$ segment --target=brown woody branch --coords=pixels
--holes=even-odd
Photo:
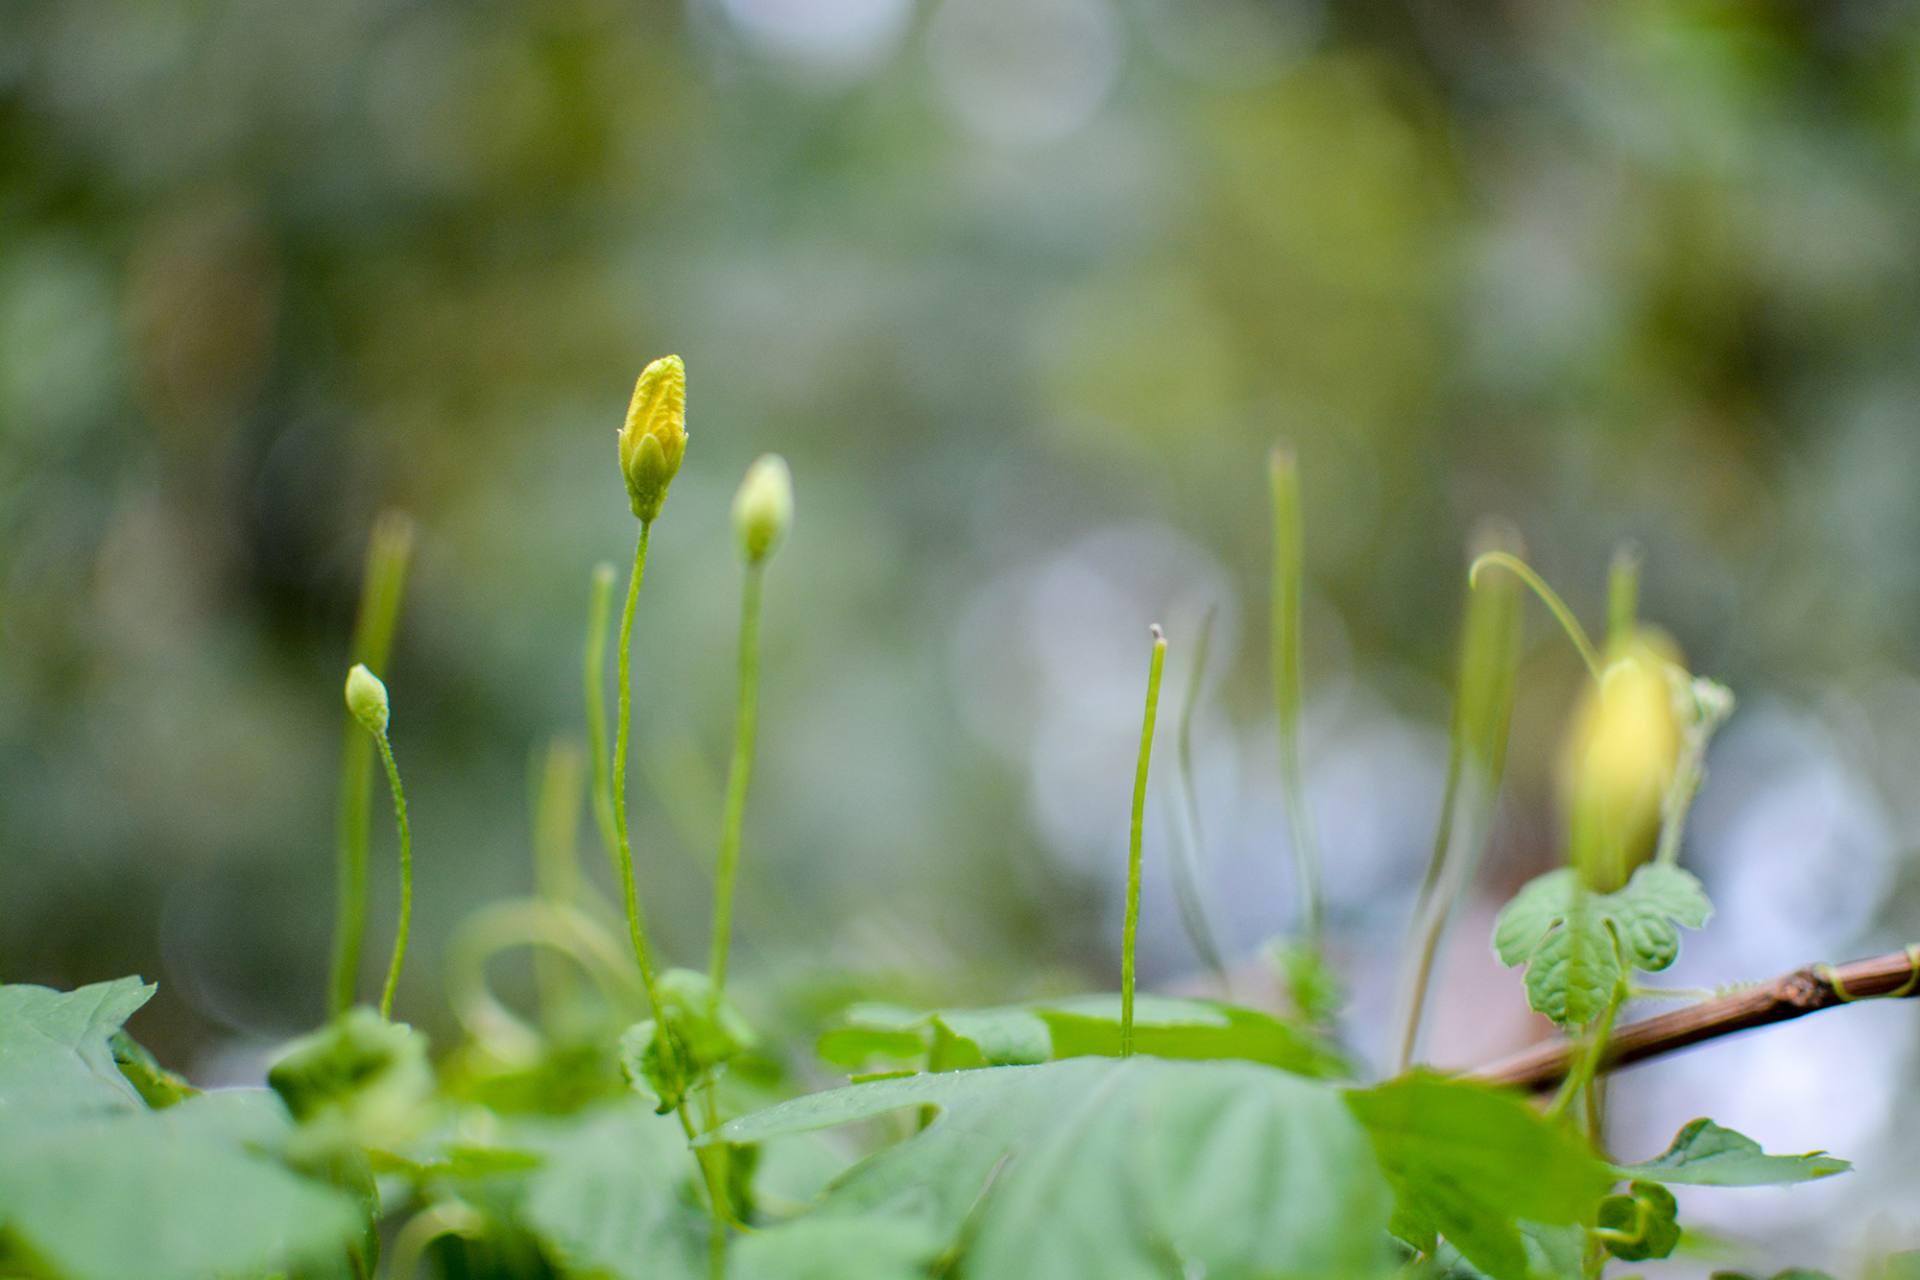
[[[1841,1004],[1872,998],[1920,996],[1920,950],[1905,950],[1836,966],[1810,966],[1762,983],[1615,1029],[1602,1059],[1602,1071],[1619,1068],[1738,1032],[1793,1019]],[[1472,1073],[1478,1078],[1537,1091],[1553,1088],[1564,1080],[1579,1043],[1560,1040],[1541,1044]]]

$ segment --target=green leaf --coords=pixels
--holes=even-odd
[[[1536,877],[1511,900],[1496,921],[1492,944],[1503,964],[1527,966],[1527,989],[1531,1006],[1563,1026],[1582,1026],[1603,1010],[1625,968],[1656,972],[1672,965],[1681,947],[1678,927],[1699,928],[1710,918],[1712,907],[1696,877],[1671,865],[1651,864],[1640,867],[1625,886],[1608,895],[1584,891],[1576,872],[1565,868]]]
[[[1545,935],[1563,919],[1579,891],[1578,876],[1572,869],[1565,868],[1540,875],[1528,883],[1507,903],[1496,919],[1493,943],[1497,956],[1509,968],[1529,960]]]
[[[521,1216],[549,1255],[566,1273],[625,1280],[676,1280],[704,1276],[704,1216],[686,1192],[696,1167],[678,1125],[635,1100],[605,1106],[562,1123],[528,1126],[524,1144],[546,1156],[544,1166],[529,1179]]]
[[[272,1099],[250,1094],[239,1102],[212,1096],[189,1099],[165,1111],[85,1116],[8,1141],[6,1158],[0,1161],[0,1226],[64,1280],[205,1280],[208,1276],[256,1275],[342,1253],[357,1240],[364,1222],[349,1199],[249,1149],[256,1140],[281,1141],[289,1125]]]
[[[797,1099],[726,1124],[712,1139],[749,1144],[912,1108],[934,1107],[940,1114],[918,1134],[861,1162],[837,1180],[815,1212],[823,1218],[880,1215],[922,1224],[945,1247],[962,1248],[957,1276],[999,1280],[1084,1275],[1123,1280],[1179,1274],[1257,1275],[1314,1280],[1374,1275],[1384,1256],[1388,1195],[1364,1134],[1331,1086],[1246,1062],[1184,1062],[1095,1058],[934,1074],[857,1085]]]
[[[1530,1268],[1522,1224],[1581,1225],[1590,1223],[1615,1177],[1577,1134],[1540,1116],[1518,1093],[1419,1072],[1368,1090],[1349,1092],[1346,1101],[1368,1131],[1380,1163],[1397,1197],[1396,1223],[1422,1236],[1443,1235],[1464,1257],[1495,1280],[1529,1280]]]
[[[1591,912],[1577,908],[1540,942],[1527,967],[1525,982],[1530,1006],[1562,1027],[1582,1026],[1599,1016],[1609,1003],[1622,975],[1619,954],[1605,923]]]
[[[1628,1261],[1660,1259],[1670,1256],[1679,1242],[1681,1233],[1677,1218],[1678,1206],[1673,1194],[1659,1183],[1636,1179],[1630,1184],[1629,1194],[1608,1196],[1600,1205],[1596,1226],[1606,1234],[1600,1237],[1605,1248],[1612,1256]]]
[[[876,1060],[942,1071],[1002,1065],[1026,1065],[1085,1056],[1118,1056],[1120,1049],[1119,996],[1099,995],[1046,1003],[913,1015],[889,1006],[861,1006],[849,1011],[849,1025],[823,1035],[819,1046],[822,1057],[849,1068],[867,1067]],[[1318,1078],[1345,1078],[1351,1074],[1348,1063],[1331,1044],[1316,1035],[1266,1013],[1218,1001],[1141,996],[1135,1006],[1136,1049],[1143,1055],[1196,1060],[1239,1059],[1258,1062]]]
[[[33,985],[0,985],[0,1133],[16,1133],[46,1127],[79,1113],[141,1110],[138,1094],[116,1064],[111,1039],[125,1021],[151,998],[157,988],[133,976],[64,992]]]
[[[1798,1155],[1767,1155],[1755,1140],[1703,1118],[1691,1121],[1681,1129],[1666,1152],[1652,1160],[1620,1168],[1621,1176],[1684,1185],[1737,1186],[1789,1185],[1835,1175],[1852,1169],[1848,1161],[1817,1152]]]
[[[109,1040],[117,1067],[147,1105],[157,1111],[200,1093],[184,1077],[163,1067],[151,1053],[124,1031],[116,1031]]]
[[[943,1249],[942,1240],[925,1223],[910,1218],[808,1216],[784,1225],[738,1238],[729,1251],[728,1274],[736,1280],[924,1280]]]
[[[1676,924],[1693,929],[1701,928],[1712,915],[1712,906],[1697,878],[1672,865],[1650,864],[1637,869],[1627,885],[1600,900],[1602,914],[1612,921],[1626,958],[1636,968],[1652,972],[1668,968],[1678,956],[1680,939]]]

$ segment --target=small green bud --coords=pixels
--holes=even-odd
[[[685,426],[686,384],[684,363],[678,355],[670,355],[650,362],[639,376],[624,425],[618,435],[619,460],[635,516],[648,524],[659,515],[671,482],[682,463],[687,437]]]
[[[733,524],[743,555],[749,564],[758,564],[770,556],[788,531],[793,519],[793,496],[791,476],[787,463],[779,455],[769,454],[760,457],[751,465],[736,494],[732,509]]]
[[[380,735],[385,733],[389,723],[390,712],[388,694],[383,682],[363,664],[355,664],[349,671],[345,686],[345,697],[347,708],[356,720],[370,733]]]

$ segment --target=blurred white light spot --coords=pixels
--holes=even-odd
[[[984,140],[1003,146],[1039,146],[1063,140],[1090,122],[1110,94],[1121,63],[1123,38],[1107,0],[948,0],[935,15],[929,34],[933,78],[942,101],[964,128]]]
[[[722,9],[738,31],[764,54],[815,72],[843,78],[861,75],[876,69],[897,48],[911,13],[910,0],[720,0]]]

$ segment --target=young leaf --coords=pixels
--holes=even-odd
[[[1679,953],[1680,937],[1677,926],[1700,928],[1711,915],[1711,905],[1699,883],[1690,873],[1664,863],[1639,867],[1627,884],[1609,895],[1585,891],[1576,872],[1568,867],[1536,877],[1511,900],[1496,921],[1492,945],[1507,966],[1527,964],[1527,989],[1531,1006],[1563,1026],[1581,1026],[1603,1009],[1625,968],[1657,972],[1671,965]]]
[[[1619,1168],[1622,1176],[1675,1184],[1720,1186],[1724,1187],[1787,1185],[1831,1176],[1851,1170],[1850,1162],[1819,1152],[1796,1155],[1767,1155],[1753,1139],[1701,1117],[1690,1122],[1681,1129],[1666,1152],[1652,1160]]]
[[[1590,1223],[1615,1177],[1577,1134],[1538,1115],[1519,1095],[1476,1083],[1417,1072],[1371,1089],[1347,1093],[1348,1105],[1368,1131],[1381,1166],[1397,1197],[1396,1230],[1418,1245],[1440,1235],[1493,1280],[1529,1280],[1531,1272],[1522,1224],[1570,1225]]]
[[[949,1072],[862,1084],[795,1100],[730,1122],[708,1139],[747,1144],[916,1107],[938,1107],[940,1115],[915,1136],[862,1162],[836,1181],[816,1212],[830,1217],[878,1213],[919,1222],[944,1246],[962,1249],[955,1275],[1008,1280],[1076,1275],[1252,1274],[1321,1279],[1374,1275],[1384,1256],[1388,1195],[1365,1135],[1332,1087],[1241,1061],[1185,1064],[1138,1055],[1131,1059],[1086,1058],[1036,1065]]]
[[[1671,1255],[1679,1241],[1681,1233],[1677,1218],[1678,1205],[1672,1193],[1657,1182],[1634,1180],[1628,1194],[1608,1196],[1601,1204],[1597,1221],[1601,1241],[1612,1256],[1628,1261],[1639,1261],[1665,1258]]]

